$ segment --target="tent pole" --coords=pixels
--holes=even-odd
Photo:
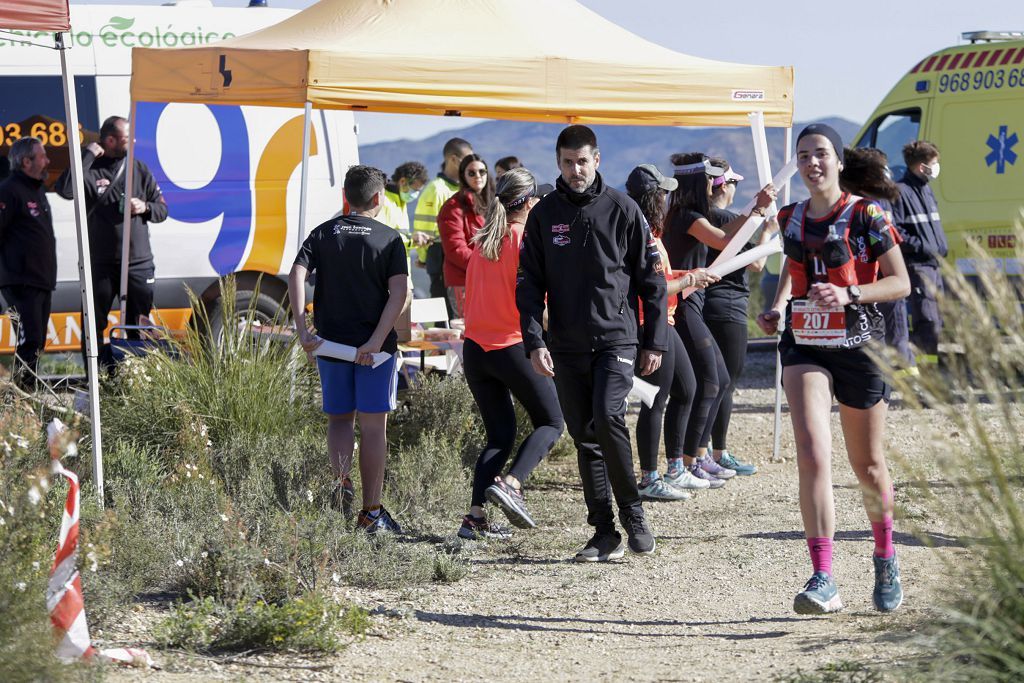
[[[779,336],[776,337],[776,348],[775,361],[776,365],[775,380],[774,426],[773,461],[777,461],[780,457],[782,424],[782,372],[781,357],[778,351],[778,342],[781,337],[782,327],[784,320],[780,319]],[[788,164],[792,155],[792,127],[787,127],[784,133],[784,162]],[[783,189],[782,201],[784,206],[789,204],[791,184],[787,184]],[[786,258],[783,253],[780,260],[780,282],[782,273],[786,266]]]
[[[73,198],[79,261],[79,276],[82,306],[82,333],[85,337],[86,365],[88,384],[93,464],[93,475],[100,509],[104,508],[104,482],[101,423],[98,378],[97,341],[94,320],[95,316],[90,247],[88,236],[87,216],[84,195],[82,160],[78,145],[74,143],[79,128],[77,106],[77,94],[74,86],[73,75],[68,67],[63,33],[56,33],[55,40],[60,56],[67,129],[67,142],[72,180]]]
[[[302,158],[300,176],[300,194],[299,215],[296,240],[296,255],[302,246],[306,235],[306,219],[309,167],[309,159],[311,142],[312,110],[312,103],[307,100],[304,106],[302,152]],[[296,384],[297,380],[296,375],[299,362],[299,355],[296,347],[289,362],[291,374],[289,398],[290,402],[294,401],[297,389]],[[296,326],[304,324],[303,312],[292,310]]]
[[[130,201],[134,188],[134,153],[135,141],[134,128],[136,121],[136,103],[133,97],[131,101],[129,117],[129,140],[124,177],[125,181],[123,197],[123,220],[121,266],[119,296],[119,325],[136,324],[138,321],[126,322],[126,310],[129,266],[130,262],[131,226],[132,219]]]
[[[305,240],[309,167],[309,160],[311,141],[312,105],[311,101],[306,101],[304,107],[301,174],[300,189],[300,199],[298,225],[296,244],[297,252]]]

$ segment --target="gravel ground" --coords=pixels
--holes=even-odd
[[[332,657],[308,659],[287,655],[248,656],[226,661],[152,650],[162,671],[116,671],[113,680],[391,680],[404,681],[539,680],[789,680],[831,664],[871,669],[838,680],[875,680],[890,677],[895,668],[927,653],[923,632],[937,612],[944,585],[943,564],[966,553],[958,539],[962,532],[924,506],[920,491],[900,484],[901,457],[916,465],[930,463],[938,451],[962,437],[944,427],[937,411],[916,412],[893,405],[886,439],[895,460],[898,518],[895,538],[901,561],[906,599],[898,613],[884,616],[872,609],[871,534],[854,477],[842,447],[837,412],[833,412],[835,490],[838,526],[834,568],[846,610],[830,617],[802,617],[792,613],[792,598],[811,573],[798,510],[792,434],[785,416],[781,461],[771,462],[773,371],[771,354],[752,354],[738,394],[730,436],[731,450],[762,468],[756,476],[734,480],[719,491],[702,493],[688,502],[647,504],[648,515],[657,534],[659,548],[653,557],[628,556],[616,563],[580,566],[569,560],[589,535],[575,463],[568,459],[544,464],[528,486],[528,501],[540,527],[508,541],[471,545],[471,574],[455,584],[396,590],[339,589],[339,596],[374,611],[371,632]],[[110,641],[147,644],[150,626],[164,608],[140,602],[117,631],[102,635]],[[932,548],[908,532],[915,524]],[[453,532],[462,511],[453,513]]]

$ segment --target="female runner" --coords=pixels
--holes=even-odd
[[[893,489],[884,454],[883,438],[890,387],[865,347],[883,341],[884,323],[875,303],[894,300],[909,294],[909,280],[898,244],[898,235],[877,203],[843,192],[839,183],[843,162],[841,137],[827,125],[811,124],[799,134],[797,144],[799,172],[811,199],[784,207],[779,218],[788,262],[771,310],[760,315],[757,322],[767,334],[775,334],[783,314],[787,322],[779,346],[783,370],[783,381],[792,417],[798,461],[800,506],[814,573],[794,600],[794,610],[801,614],[822,614],[843,608],[832,572],[832,548],[835,520],[831,475],[831,437],[829,421],[833,394],[838,401],[848,458],[862,488],[864,504],[874,537],[874,606],[883,612],[899,608],[903,595],[892,537]]]

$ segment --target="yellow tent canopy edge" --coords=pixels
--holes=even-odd
[[[793,125],[793,67],[748,65],[714,61],[676,52],[643,39],[571,0],[324,0],[266,29],[206,46],[170,49],[134,48],[130,91],[135,101],[302,107],[307,101],[320,108],[578,123],[693,126],[748,126],[748,112],[763,111],[767,126],[786,127]]]

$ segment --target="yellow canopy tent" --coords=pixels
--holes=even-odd
[[[298,233],[300,244],[304,236],[311,115],[312,107],[377,112],[428,114],[573,123],[690,126],[752,126],[761,182],[769,181],[764,126],[785,127],[788,158],[793,111],[793,69],[719,62],[679,53],[640,38],[572,0],[324,0],[276,25],[210,46],[169,49],[133,48],[132,103],[140,101],[305,107]],[[126,301],[129,218],[126,205],[123,247],[121,302]],[[780,392],[776,386],[776,452],[778,448]],[[131,186],[133,146],[129,147],[127,186]]]
[[[767,126],[789,127],[793,119],[793,68],[767,67],[713,61],[678,53],[638,37],[572,0],[324,0],[276,25],[210,46],[174,49],[134,48],[131,90],[133,101],[282,106],[302,106],[309,101],[313,107],[575,123],[698,126],[747,126],[750,110],[763,111]]]

